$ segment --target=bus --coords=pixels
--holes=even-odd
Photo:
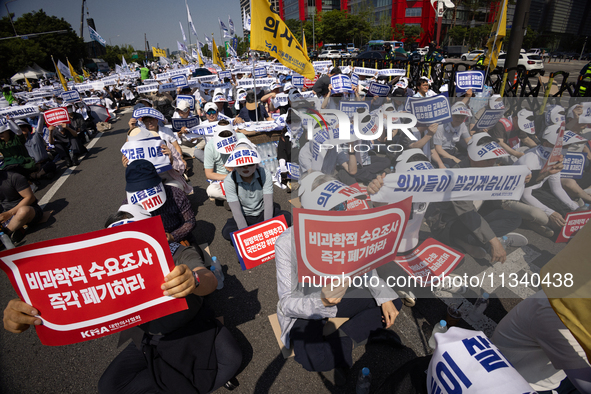
[[[394,49],[400,47],[404,48],[404,43],[400,41],[392,41],[376,40],[372,40],[362,47],[360,52],[364,52],[374,50],[384,50],[384,45],[389,43],[392,47]]]

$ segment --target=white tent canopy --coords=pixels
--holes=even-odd
[[[55,75],[55,73],[47,71],[42,68],[35,63],[32,67],[28,66],[11,77],[11,82],[16,82],[16,81],[25,79],[25,77],[28,79],[40,79],[44,77],[47,77]]]

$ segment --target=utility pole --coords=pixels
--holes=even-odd
[[[583,56],[587,41],[588,37],[586,35],[585,40],[580,56],[579,59],[580,61]]]
[[[531,0],[520,0],[516,2],[516,7],[512,25],[510,38],[506,57],[505,68],[517,67],[521,49],[523,43],[523,39],[527,29],[527,24],[529,17],[529,12]],[[514,71],[510,71],[507,77],[507,81],[514,81]]]
[[[84,8],[85,0],[82,0],[81,18],[80,29],[80,38],[84,39],[83,38],[83,33],[84,15]]]

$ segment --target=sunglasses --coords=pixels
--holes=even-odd
[[[213,115],[217,114],[217,111],[212,109],[209,110],[205,113],[208,115]]]

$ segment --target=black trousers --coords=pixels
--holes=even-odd
[[[238,225],[233,217],[229,219],[225,225],[222,230],[222,235],[226,240],[231,241],[232,239],[231,235],[233,232],[238,230]],[[278,203],[273,203],[274,209],[273,213],[273,217],[275,217],[284,214],[288,227],[290,227],[292,222],[292,217],[290,212],[282,210]],[[250,226],[264,221],[264,210],[259,215],[255,216],[244,216],[248,226]]]

